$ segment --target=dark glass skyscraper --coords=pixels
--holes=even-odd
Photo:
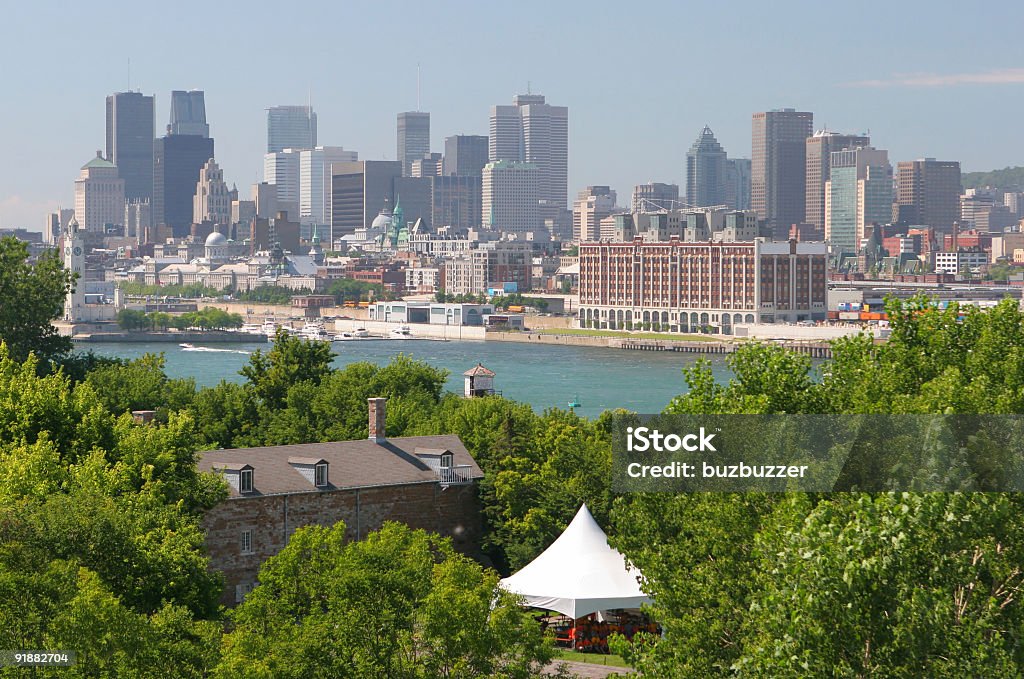
[[[443,164],[443,175],[473,176],[481,177],[483,167],[488,163],[489,146],[488,136],[482,135],[456,135],[445,138],[445,144]]]
[[[154,97],[135,92],[119,92],[106,97],[106,158],[117,166],[119,177],[125,181],[125,198],[130,201],[150,200],[153,192],[153,161],[155,120],[154,113]]]
[[[430,113],[415,111],[399,113],[397,117],[397,158],[402,164],[402,176],[411,176],[411,165],[414,160],[421,159],[430,152]]]
[[[788,108],[752,114],[751,204],[759,219],[764,221],[776,240],[786,240],[792,225],[804,222],[806,203],[806,140],[813,134],[813,114]]]
[[[172,91],[171,98],[170,122],[167,129],[168,134],[177,135],[195,135],[209,138],[209,126],[206,121],[205,102],[204,92],[200,90],[191,91]]]
[[[214,156],[214,140],[200,135],[170,134],[156,140],[154,146],[154,185],[152,207],[152,221],[156,225],[164,224],[173,227],[175,237],[189,234],[193,216],[193,200],[201,170],[207,161]]]

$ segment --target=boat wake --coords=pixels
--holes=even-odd
[[[182,347],[182,351],[191,352],[206,352],[229,353],[248,355],[252,352],[245,350],[228,349],[205,347],[196,347],[192,346],[190,347]]]

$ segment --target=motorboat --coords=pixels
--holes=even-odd
[[[392,329],[389,334],[389,337],[393,339],[412,339],[411,329],[407,325],[403,325],[398,328]]]
[[[259,335],[265,334],[263,325],[254,323],[246,323],[238,330],[241,332],[246,334]]]
[[[181,343],[180,342],[179,347],[183,349],[195,349],[194,345],[190,343]]]
[[[326,331],[322,322],[318,321],[308,321],[297,334],[297,336],[310,341],[331,341],[333,338]]]
[[[365,338],[369,337],[369,333],[366,328],[361,327],[356,329],[351,333],[354,338]]]
[[[274,337],[276,333],[279,326],[272,318],[267,318],[261,327],[261,333],[269,337]]]

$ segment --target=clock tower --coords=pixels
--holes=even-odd
[[[64,320],[71,322],[83,319],[85,308],[85,284],[84,280],[85,246],[84,239],[79,227],[77,220],[73,217],[64,232],[62,256],[65,268],[71,271],[76,278],[72,289],[66,296],[64,314]]]

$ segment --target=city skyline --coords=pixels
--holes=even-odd
[[[548,22],[534,27],[526,2],[522,14],[500,22],[499,35],[520,36],[527,50],[497,51],[489,32],[471,30],[496,19],[492,9],[406,7],[387,3],[372,7],[316,7],[322,21],[388,25],[396,6],[410,19],[395,27],[394,49],[371,68],[337,73],[330,65],[342,48],[319,46],[314,54],[285,55],[280,61],[251,69],[226,46],[180,51],[173,38],[127,35],[119,49],[88,56],[92,64],[82,76],[70,66],[83,58],[70,36],[107,23],[128,25],[153,19],[152,9],[102,6],[92,14],[74,8],[51,22],[52,49],[29,61],[17,55],[39,52],[17,26],[42,20],[42,8],[15,8],[0,53],[21,67],[6,86],[13,100],[41,102],[42,83],[61,89],[50,106],[10,107],[0,113],[3,128],[22,132],[9,140],[11,160],[0,173],[0,225],[37,228],[45,213],[70,205],[76,168],[104,144],[104,97],[128,89],[155,96],[156,130],[165,129],[172,90],[204,89],[210,134],[217,137],[218,161],[229,183],[244,188],[260,179],[265,142],[266,107],[310,101],[319,118],[318,143],[354,149],[365,159],[394,159],[396,113],[417,108],[432,113],[431,148],[441,150],[445,136],[487,133],[489,107],[530,91],[570,108],[569,196],[588,185],[609,185],[623,196],[635,185],[651,181],[685,185],[684,158],[695,132],[707,122],[731,158],[750,157],[750,117],[753,112],[790,107],[815,113],[815,125],[848,133],[871,132],[873,143],[889,150],[892,162],[934,157],[960,161],[964,171],[986,170],[1024,163],[1024,142],[1014,135],[1013,112],[1024,97],[1024,73],[1000,45],[1007,45],[1024,8],[1008,7],[985,44],[967,45],[956,39],[955,13],[914,2],[886,9],[890,20],[874,28],[872,43],[887,49],[864,50],[815,34],[811,27],[838,17],[842,9],[828,7],[811,14],[794,8],[769,18],[769,8],[744,4],[739,23],[722,8],[659,6],[659,25],[635,25],[622,20],[629,12],[615,5],[580,18],[568,8],[547,8]],[[637,67],[653,58],[675,58],[658,38],[674,25],[698,18],[728,27],[736,47],[708,72],[689,70],[677,88],[659,92],[660,101],[622,104],[608,87],[595,88],[580,72],[598,72],[623,86],[635,80]],[[595,52],[560,49],[554,64],[546,44],[588,42],[595,31],[608,31],[655,46],[640,56],[624,51]],[[214,32],[181,16],[167,19],[167,35],[186,35],[198,45]],[[448,29],[466,38],[423,54],[424,38]],[[236,17],[224,8],[210,8],[210,26],[228,18],[242,30],[256,25],[253,17]],[[353,35],[353,50],[373,45],[373,30]],[[774,40],[771,31],[803,35],[802,43]],[[911,20],[921,28],[919,37],[905,35],[898,27]],[[298,30],[298,17],[277,24],[278,31]],[[417,63],[422,73],[422,103],[417,107]],[[827,51],[829,59],[807,59],[814,49]],[[211,63],[226,62],[231,68],[209,68]],[[696,41],[715,41],[714,31]]]

